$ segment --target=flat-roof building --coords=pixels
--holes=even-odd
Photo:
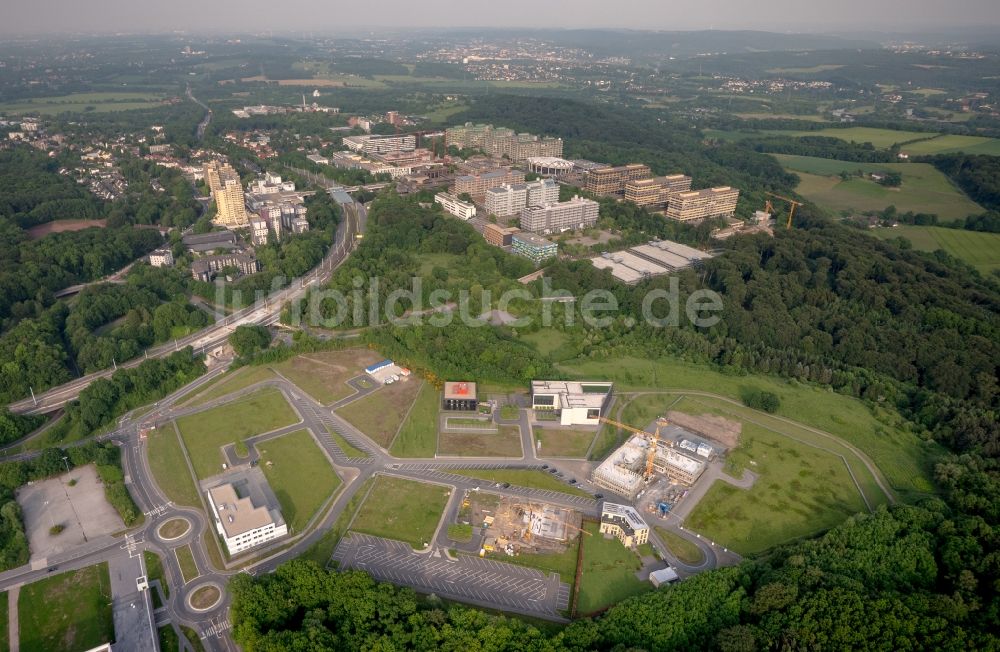
[[[655,588],[658,588],[664,584],[669,584],[678,580],[679,580],[679,576],[675,570],[669,567],[649,573],[649,580]]]
[[[592,226],[597,222],[599,214],[599,206],[597,202],[577,196],[568,201],[549,204],[542,206],[528,206],[521,210],[520,226],[523,230],[541,233],[551,233],[574,229],[580,229]]]
[[[527,184],[509,184],[488,189],[485,193],[485,205],[487,213],[498,216],[508,216],[517,214],[527,205],[528,189]]]
[[[249,275],[254,274],[260,270],[259,262],[254,255],[245,253],[230,253],[220,255],[203,257],[192,262],[191,267],[192,276],[197,280],[205,282],[211,281],[218,272],[228,268],[232,268],[242,275]]]
[[[360,136],[348,136],[343,138],[344,145],[352,151],[367,154],[386,154],[396,152],[408,152],[416,149],[416,137],[412,135],[364,135]]]
[[[488,223],[484,226],[483,235],[487,242],[497,247],[510,246],[512,243],[512,236],[521,230],[515,227],[503,227],[496,224]]]
[[[623,546],[630,548],[638,547],[648,542],[649,527],[636,510],[632,506],[607,502],[603,502],[599,532],[611,534],[620,540]]]
[[[531,381],[532,409],[538,412],[552,412],[558,417],[561,425],[598,425],[598,419],[603,416],[611,401],[613,383],[606,381],[581,382],[573,381]]]
[[[738,189],[723,186],[702,190],[674,193],[669,196],[665,213],[667,218],[679,221],[688,221],[716,217],[731,217],[735,214],[739,193]]]
[[[223,538],[230,555],[234,555],[287,534],[288,530],[279,508],[279,503],[271,491],[260,468],[252,468],[226,477],[228,481],[212,487],[206,491],[218,534]]]
[[[643,476],[639,471],[644,469],[647,447],[647,441],[642,436],[634,436],[630,440],[610,454],[592,473],[591,480],[597,486],[633,500],[644,485]]]
[[[236,247],[236,236],[232,231],[226,230],[218,231],[201,234],[190,234],[182,237],[182,242],[185,248],[189,251],[200,253],[210,252],[220,249],[232,250]]]
[[[461,219],[466,220],[472,219],[476,214],[476,208],[474,204],[460,200],[455,196],[449,193],[439,193],[435,195],[434,201],[442,206],[445,211]]]
[[[455,382],[448,381],[444,383],[442,409],[452,411],[476,411],[478,404],[476,383],[463,381]]]
[[[513,162],[520,162],[533,157],[561,157],[563,152],[563,142],[561,138],[547,137],[524,133],[518,134],[512,129],[485,124],[475,124],[471,123],[449,128],[445,132],[445,146],[454,146],[465,149],[479,149],[496,158],[506,158]]]
[[[489,172],[472,175],[465,175],[456,177],[452,189],[452,194],[459,195],[466,193],[478,200],[482,200],[488,189],[504,185],[524,183],[525,177],[524,172],[510,168],[500,168]]]
[[[665,206],[671,194],[690,190],[692,178],[682,174],[677,174],[659,177],[629,181],[625,184],[624,193],[624,198],[641,206],[660,207]]]
[[[628,182],[651,177],[651,170],[646,164],[630,164],[622,166],[589,169],[586,173],[585,189],[590,192],[602,195],[613,195],[624,196],[625,186]]]
[[[520,231],[511,235],[511,246],[513,252],[528,258],[538,264],[558,254],[558,248],[557,244],[533,233],[528,233]]]
[[[590,260],[597,269],[609,269],[614,277],[627,284],[636,283],[644,279],[674,272],[689,267],[699,265],[702,261],[712,258],[712,254],[705,252],[671,241],[664,240],[636,246],[624,251],[606,252]]]

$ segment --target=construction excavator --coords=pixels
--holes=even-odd
[[[657,449],[660,439],[661,428],[669,425],[665,418],[659,417],[656,422],[655,432],[651,433],[604,417],[600,417],[599,421],[633,433],[641,435],[647,439],[650,443],[645,466],[644,479],[648,481],[652,476],[654,460]],[[673,446],[673,442],[669,442],[669,446]]]
[[[801,202],[779,195],[769,192],[765,192],[767,196],[782,200],[788,203],[790,207],[786,224],[786,229],[791,229],[794,214],[797,208],[803,205]],[[765,205],[765,212],[772,214],[774,214],[774,210],[773,205],[770,199],[767,199]]]

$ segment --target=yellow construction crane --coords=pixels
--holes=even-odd
[[[604,417],[599,417],[599,421],[643,436],[650,441],[649,451],[647,455],[644,478],[648,480],[653,475],[653,466],[655,455],[660,438],[661,427],[668,426],[667,420],[661,417],[657,419],[655,433],[651,433]],[[671,447],[674,444],[670,442]]]
[[[802,203],[792,199],[769,192],[765,192],[767,196],[782,200],[786,202],[790,205],[786,226],[786,229],[791,229],[793,218],[796,208],[803,205]],[[774,210],[772,202],[768,198],[765,205],[765,212],[773,214]]]

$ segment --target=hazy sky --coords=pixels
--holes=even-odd
[[[332,30],[339,32],[358,27],[435,27],[472,26],[517,27],[623,27],[653,29],[747,29],[818,32],[844,30],[898,31],[973,26],[981,27],[1000,25],[1000,2],[994,0],[690,0],[683,2],[672,0],[506,0],[494,2],[470,0],[165,0],[3,0],[0,12],[0,32],[11,34],[93,31],[167,31],[176,29],[197,31]]]

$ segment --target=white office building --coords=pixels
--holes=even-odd
[[[502,216],[517,215],[527,204],[528,184],[509,184],[487,189],[485,195],[485,206],[488,213],[493,215]]]
[[[551,179],[541,179],[526,183],[527,189],[527,197],[526,206],[543,206],[558,203],[559,199],[559,187],[557,182]]]
[[[445,211],[461,219],[466,220],[472,219],[476,214],[476,208],[474,204],[460,200],[455,196],[449,193],[442,192],[435,195],[434,201],[442,206]]]
[[[536,412],[552,412],[557,416],[561,425],[598,425],[598,419],[603,416],[611,401],[613,383],[605,381],[587,382],[565,381],[531,381],[532,407]]]
[[[234,555],[288,534],[288,528],[279,510],[277,501],[267,484],[262,472],[257,467],[231,475],[233,482],[223,483],[209,489],[207,493],[217,531],[224,540],[230,555]]]
[[[599,213],[599,205],[595,201],[579,197],[575,197],[570,201],[538,206],[527,206],[521,212],[520,226],[522,230],[545,234],[575,229],[587,228],[596,224]]]

